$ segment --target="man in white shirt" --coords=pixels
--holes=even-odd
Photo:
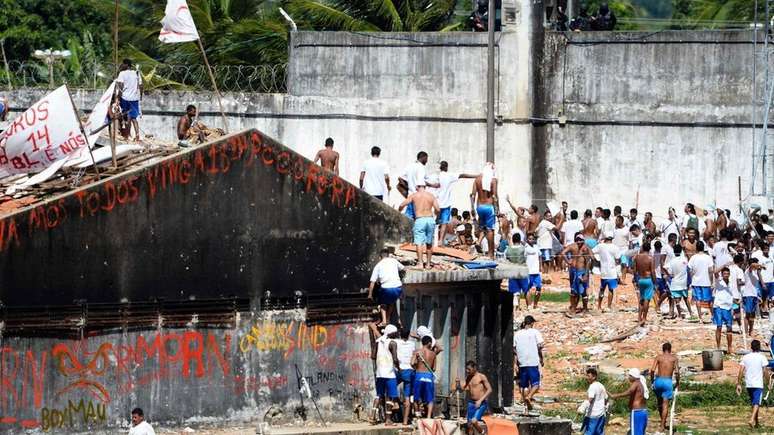
[[[682,312],[679,301],[683,300],[688,312],[691,317],[693,316],[688,298],[688,261],[682,254],[682,247],[679,245],[674,245],[674,256],[665,266],[661,273],[666,272],[666,277],[669,283],[671,296],[673,301],[673,307],[676,307],[678,315],[682,317]],[[670,317],[675,318],[675,311],[670,311]]]
[[[543,360],[542,349],[544,344],[544,340],[540,332],[532,327],[535,322],[534,316],[526,315],[519,330],[514,335],[514,349],[515,363],[518,369],[519,385],[523,401],[529,410],[533,409],[532,400],[534,396],[538,391],[540,384],[540,373],[539,366],[543,366]]]
[[[700,240],[696,241],[697,251],[690,259],[688,263],[688,267],[691,274],[691,280],[692,294],[697,310],[697,314],[700,322],[702,322],[702,307],[709,308],[712,306],[712,291],[714,272],[714,264],[713,259],[704,251],[704,243]]]
[[[374,268],[371,275],[368,293],[368,298],[373,300],[373,292],[377,281],[381,287],[379,291],[378,299],[382,322],[377,326],[381,327],[388,324],[390,318],[395,307],[395,303],[400,297],[402,293],[402,282],[400,278],[400,273],[405,267],[395,259],[390,257],[390,249],[385,247],[380,252],[381,259]]]
[[[618,275],[617,264],[622,252],[612,243],[613,237],[609,235],[603,238],[603,243],[596,245],[592,251],[599,259],[601,280],[598,301],[598,310],[604,312],[602,309],[602,302],[604,298],[604,292],[608,288],[608,300],[607,309],[611,311],[612,307],[613,294],[618,285]]]
[[[524,251],[529,275],[528,292],[534,287],[536,289],[533,299],[533,309],[537,309],[542,290],[542,281],[540,257],[540,249],[535,244],[536,242],[534,234],[529,234],[527,238],[527,244]]]
[[[442,246],[445,233],[453,232],[453,228],[450,227],[451,220],[452,198],[452,187],[461,178],[475,179],[479,174],[471,174],[451,172],[448,171],[448,164],[445,160],[440,162],[438,180],[439,188],[436,196],[438,200],[440,209],[437,222],[439,226],[438,233],[439,238],[438,245]]]
[[[132,61],[129,59],[124,59],[122,63],[119,67],[119,74],[116,80],[116,97],[121,108],[122,116],[128,119],[135,132],[135,142],[140,142],[139,127],[138,119],[141,115],[140,103],[142,91],[142,80],[139,71],[132,71]],[[127,129],[127,135],[123,138],[127,140],[131,134],[131,129]]]
[[[574,243],[574,238],[575,234],[583,230],[583,226],[582,222],[578,219],[579,215],[577,210],[572,210],[569,215],[570,215],[570,219],[564,222],[561,228],[561,233],[563,237],[562,244],[565,246]]]
[[[598,224],[598,229],[600,238],[608,237],[608,236],[612,238],[614,236],[615,224],[610,218],[611,216],[611,211],[608,209],[604,209],[602,212],[602,220]]]
[[[386,201],[385,198],[389,198],[389,194],[391,190],[388,166],[386,162],[380,159],[381,150],[377,145],[371,148],[371,159],[365,162],[362,170],[360,174],[359,187],[364,190],[369,194],[380,200]]]
[[[760,266],[760,270],[763,281],[761,285],[761,306],[762,314],[767,315],[771,304],[771,299],[774,298],[774,259],[770,255],[770,248],[767,242],[762,241],[759,243],[760,249],[752,254],[752,258],[756,258]]]
[[[144,411],[140,408],[134,408],[131,412],[131,418],[132,426],[129,431],[129,435],[155,435],[154,430],[151,425],[144,420]]]
[[[716,341],[716,348],[720,350],[720,345],[723,326],[726,326],[726,336],[727,340],[728,354],[731,354],[732,350],[733,298],[731,287],[730,271],[728,267],[724,267],[721,271],[721,279],[716,280],[714,288],[713,308],[712,312],[713,322],[716,327],[715,335]]]
[[[588,407],[584,417],[582,428],[583,435],[604,435],[604,429],[606,425],[606,413],[608,401],[608,394],[604,386],[597,380],[598,376],[597,370],[591,366],[586,369],[586,378],[590,385],[587,391]]]
[[[761,288],[762,284],[761,269],[758,259],[753,257],[748,260],[748,266],[745,272],[744,284],[741,291],[742,303],[744,309],[747,325],[747,334],[752,335],[755,317],[760,302]],[[736,254],[739,256],[744,254]]]
[[[627,221],[626,224],[627,227],[632,227],[630,226],[636,225],[641,229],[643,228],[643,224],[641,220],[639,219],[638,215],[638,211],[636,208],[632,208],[631,210],[630,208],[630,213]]]
[[[398,190],[405,198],[417,191],[416,186],[419,185],[436,188],[441,187],[436,183],[432,183],[427,176],[425,166],[428,160],[428,154],[421,150],[417,155],[417,160],[408,166],[404,172],[399,178]],[[405,214],[412,219],[415,217],[413,204],[410,204],[406,207]]]
[[[764,375],[767,369],[769,363],[767,358],[761,352],[761,344],[759,340],[752,340],[751,345],[751,352],[744,356],[741,361],[737,379],[736,388],[737,395],[741,395],[741,380],[744,375],[746,389],[751,400],[752,410],[750,419],[748,423],[751,429],[759,427],[759,422],[758,415],[762,397],[764,385]]]
[[[668,240],[670,234],[676,234],[679,240],[680,230],[680,222],[677,217],[674,208],[669,207],[668,214],[668,218],[660,223],[658,230],[662,237],[666,240]]]
[[[553,238],[552,234],[555,227],[552,221],[551,211],[546,210],[543,216],[543,220],[540,221],[536,230],[538,248],[540,248],[542,261],[547,271],[550,270],[553,258],[552,252],[553,242]]]

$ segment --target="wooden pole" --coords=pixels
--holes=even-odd
[[[95,162],[88,139],[89,136],[86,133],[84,129],[80,118],[78,115],[78,111],[76,106],[68,89],[67,90],[69,99],[70,98],[74,113],[78,122],[80,130],[83,135],[86,142],[86,145],[90,155],[98,180],[101,180],[101,176]]]
[[[0,50],[2,53],[2,55],[6,72],[7,79],[8,85],[8,89],[9,91],[13,90],[12,82],[11,81],[9,65],[7,60],[6,55],[4,48],[4,39],[0,39]]]
[[[114,75],[118,75],[118,30],[119,8],[119,0],[115,0],[114,20],[113,27],[113,43],[114,71]]]
[[[223,106],[222,104],[221,95],[219,91],[213,74],[209,63],[200,37],[199,39],[198,37],[197,42],[202,54],[208,73],[215,91],[217,97],[220,110],[224,125],[224,129],[227,134],[229,133],[229,129]]]

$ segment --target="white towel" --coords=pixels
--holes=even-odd
[[[495,177],[495,173],[494,164],[491,162],[487,162],[482,170],[482,190],[489,192],[491,191],[492,181]]]

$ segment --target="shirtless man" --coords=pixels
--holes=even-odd
[[[508,196],[506,196],[506,200],[512,209],[517,215],[520,221],[523,221],[525,226],[523,228],[526,234],[535,233],[542,217],[538,214],[539,209],[536,205],[532,205],[527,209],[520,207],[515,207]]]
[[[400,205],[399,210],[401,211],[410,204],[412,204],[416,218],[415,218],[413,227],[414,243],[417,247],[417,254],[418,264],[423,268],[429,269],[433,266],[431,260],[433,249],[432,250],[435,226],[435,216],[439,213],[440,209],[439,204],[435,196],[426,190],[424,185],[416,185],[417,192],[409,195]],[[427,264],[424,263],[423,256],[427,251]]]
[[[465,382],[462,386],[463,391],[467,391],[469,394],[467,405],[467,418],[468,424],[466,433],[469,435],[484,433],[484,429],[481,424],[482,417],[487,410],[488,405],[486,400],[492,391],[491,385],[485,375],[477,371],[477,364],[473,361],[467,361],[465,369],[466,371],[466,378]],[[460,380],[455,380],[456,385]]]
[[[644,216],[643,226],[646,231],[650,234],[654,236],[656,235],[657,229],[657,228],[653,220],[653,216],[651,212],[646,212]]]
[[[596,219],[592,217],[592,211],[588,208],[584,213],[583,225],[583,229],[582,233],[585,239],[586,245],[592,250],[598,243],[597,239],[598,229],[598,224]]]
[[[718,215],[716,220],[715,223],[716,228],[719,234],[728,227],[728,220],[727,218],[724,210],[718,207],[717,211]]]
[[[574,237],[575,243],[567,245],[561,252],[560,257],[568,264],[571,293],[570,304],[568,316],[571,317],[578,313],[577,308],[579,300],[582,298],[583,302],[583,312],[588,313],[588,299],[587,290],[589,286],[590,270],[592,255],[592,251],[586,243],[582,234],[578,233]]]
[[[650,373],[650,379],[653,386],[653,390],[656,395],[657,401],[657,405],[660,416],[660,432],[666,432],[666,422],[669,411],[669,402],[673,397],[673,388],[679,387],[680,378],[678,360],[676,356],[672,353],[671,344],[667,342],[662,345],[662,353],[655,358],[652,365]],[[674,374],[675,380],[674,385],[672,379]]]
[[[685,230],[686,237],[681,243],[683,250],[684,254],[688,261],[697,251],[697,232],[694,228],[689,228]]]
[[[630,435],[645,435],[648,417],[647,401],[648,395],[645,383],[645,379],[641,376],[639,369],[633,368],[628,371],[628,378],[630,382],[630,386],[624,393],[610,395],[610,399],[617,399],[627,397],[629,398],[629,406],[631,414],[630,423]]]
[[[429,336],[425,336],[421,338],[422,347],[414,352],[412,359],[412,365],[415,369],[415,373],[413,393],[415,409],[421,416],[422,405],[426,405],[427,413],[425,418],[433,418],[433,409],[435,396],[434,377],[435,364],[437,352],[433,348],[433,339]]]
[[[638,321],[640,326],[644,326],[646,322],[649,308],[649,303],[652,298],[656,282],[653,257],[650,254],[651,246],[647,241],[642,244],[640,252],[634,256],[633,260],[634,270],[638,280],[636,284],[639,290],[639,304]]]
[[[186,108],[186,114],[179,119],[177,126],[177,135],[180,142],[180,146],[189,146],[189,140],[192,139],[190,130],[194,125],[197,114],[197,108],[193,105],[188,105]],[[204,142],[205,139],[204,134],[201,130],[205,126],[199,122],[195,122],[200,127],[197,135],[199,142]]]
[[[494,240],[494,232],[497,222],[496,216],[499,212],[499,203],[497,191],[498,180],[494,176],[494,163],[487,163],[482,171],[475,179],[470,197],[471,203],[471,215],[475,218],[477,214],[479,227],[485,234],[488,244],[488,256],[493,260],[495,247]]]
[[[339,152],[333,151],[334,141],[331,137],[325,140],[325,148],[318,151],[314,159],[314,163],[320,161],[320,165],[324,168],[338,175],[339,171]]]

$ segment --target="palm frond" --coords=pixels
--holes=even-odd
[[[338,30],[361,31],[377,31],[381,29],[372,23],[354,17],[344,12],[326,4],[312,0],[290,0],[287,4],[288,10],[294,17],[298,17],[303,20],[302,25],[305,24],[310,28],[318,30]]]

